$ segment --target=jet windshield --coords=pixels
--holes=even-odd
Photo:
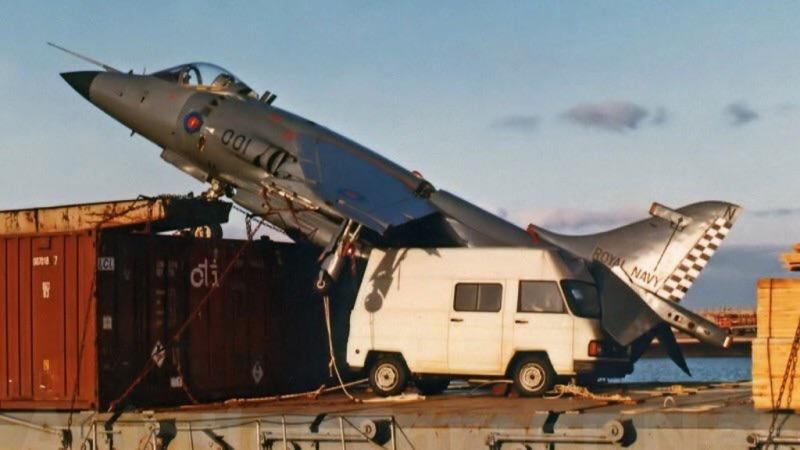
[[[208,63],[198,62],[177,66],[154,73],[153,76],[164,80],[189,86],[197,86],[209,88],[213,90],[218,90],[233,91],[239,94],[247,96],[256,97],[252,89],[228,71],[218,66]]]

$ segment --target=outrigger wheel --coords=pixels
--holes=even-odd
[[[525,397],[541,396],[552,388],[555,382],[556,375],[549,361],[546,357],[537,355],[527,355],[520,358],[515,366],[513,374],[513,386],[519,395]]]
[[[221,239],[223,236],[223,232],[222,228],[220,224],[212,224],[208,225],[196,227],[190,230],[192,236],[196,238],[207,239]]]
[[[328,292],[330,288],[333,283],[333,279],[328,273],[324,271],[320,271],[314,286],[315,291],[320,294],[324,294]]]
[[[320,269],[319,274],[314,284],[315,291],[321,294],[327,293],[331,286],[338,278],[344,264],[345,258],[354,258],[356,254],[355,244],[358,239],[361,229],[361,225],[349,219],[342,222],[336,234],[331,240],[323,251],[320,257]]]

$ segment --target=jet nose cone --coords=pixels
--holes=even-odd
[[[75,90],[86,99],[91,101],[89,97],[90,87],[93,81],[100,72],[98,71],[79,71],[75,72],[68,72],[60,74],[63,79]]]

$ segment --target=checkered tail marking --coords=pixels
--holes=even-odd
[[[732,227],[732,222],[721,217],[716,219],[679,264],[657,293],[658,296],[669,300],[680,301],[699,275]]]

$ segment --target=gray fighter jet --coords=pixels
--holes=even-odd
[[[62,77],[83,97],[139,135],[160,146],[163,160],[210,186],[204,195],[210,198],[225,196],[285,231],[292,239],[314,243],[324,248],[317,288],[323,292],[336,280],[347,258],[360,256],[368,247],[507,246],[557,246],[577,264],[586,264],[596,280],[600,297],[603,329],[621,346],[630,346],[633,361],[638,359],[656,337],[683,371],[689,371],[670,327],[676,328],[704,342],[727,347],[732,340],[728,332],[678,304],[740,214],[740,206],[718,200],[697,203],[674,210],[654,203],[645,219],[613,230],[586,236],[564,236],[532,225],[525,230],[445,190],[437,189],[417,172],[409,171],[369,149],[310,120],[274,106],[275,95],[269,91],[260,95],[229,71],[208,63],[188,63],[146,75],[124,72],[68,50],[57,47],[105,70],[61,73]]]

